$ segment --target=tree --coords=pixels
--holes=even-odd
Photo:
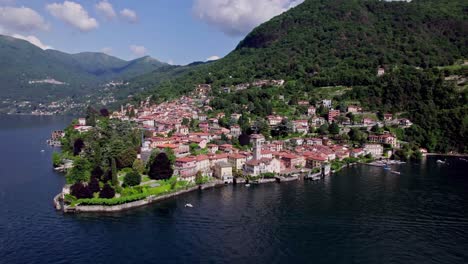
[[[190,119],[186,118],[183,118],[182,123],[182,125],[187,126],[189,126],[190,122]]]
[[[324,124],[320,126],[318,130],[318,133],[322,135],[327,135],[329,133],[328,128],[329,128],[328,124]]]
[[[340,131],[340,129],[338,125],[334,122],[329,126],[329,129],[328,129],[330,133],[334,135],[338,135]]]
[[[135,161],[133,163],[132,168],[139,173],[142,174],[145,172],[145,166],[144,162],[140,159],[135,159]]]
[[[91,178],[94,178],[101,179],[104,174],[104,172],[100,166],[96,166],[92,169],[91,174]]]
[[[90,106],[87,108],[86,115],[86,124],[89,126],[95,126],[96,124],[96,117],[98,114],[98,113],[95,109]]]
[[[200,185],[204,183],[203,180],[203,176],[201,171],[197,171],[195,179],[195,183],[198,185]]]
[[[168,157],[165,153],[159,153],[154,160],[150,166],[149,173],[149,177],[152,179],[158,180],[162,180],[171,178],[173,171],[171,163]]]
[[[224,142],[228,142],[228,140],[229,140],[227,136],[223,133],[222,135],[221,133],[221,140]]]
[[[85,159],[80,157],[78,157],[74,160],[73,165],[73,166],[67,173],[66,178],[67,182],[72,184],[80,182],[87,182],[90,178],[91,173],[90,172],[90,166],[89,162]]]
[[[109,117],[110,113],[109,113],[108,109],[104,108],[100,110],[100,115],[103,117]]]
[[[90,198],[94,197],[93,196],[93,194],[89,187],[85,185],[81,182],[78,182],[71,186],[70,191],[71,195],[72,195],[79,199]]]
[[[137,171],[133,170],[125,175],[124,178],[123,186],[136,186],[140,184],[141,182],[141,176]]]
[[[375,125],[371,128],[371,131],[378,134],[382,134],[383,132],[383,128],[382,128],[377,124]]]
[[[73,146],[73,155],[76,156],[80,153],[85,145],[84,141],[82,140],[84,139],[79,138],[75,140]]]
[[[117,186],[119,183],[118,178],[118,174],[117,169],[116,162],[114,158],[111,158],[111,170],[112,184],[113,186]]]
[[[133,163],[137,157],[137,152],[133,147],[125,149],[121,152],[115,157],[116,161],[117,168],[121,169],[130,167],[134,164]]]
[[[88,184],[89,190],[93,193],[99,192],[100,190],[99,182],[97,178],[94,177],[93,176]]]
[[[363,143],[364,139],[365,141],[366,135],[364,133],[357,128],[351,128],[351,129],[348,134],[349,137],[351,141],[359,142]]]
[[[283,137],[289,136],[287,135],[292,132],[292,125],[290,121],[286,119],[283,119],[281,122],[273,132],[274,132],[274,136]]]
[[[103,187],[99,194],[100,199],[101,198],[104,198],[109,199],[114,197],[115,195],[115,191],[110,185],[106,183]]]
[[[60,153],[56,152],[55,151],[52,155],[52,159],[53,165],[54,168],[60,166],[61,162],[62,164],[62,159]]]
[[[176,160],[176,156],[173,150],[169,148],[165,148],[164,152],[167,156],[170,162],[171,166],[173,166],[174,165]]]

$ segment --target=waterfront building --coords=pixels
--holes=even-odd
[[[373,158],[380,158],[383,154],[383,146],[379,144],[365,144],[364,147],[364,152],[367,154],[371,154]]]
[[[221,163],[217,163],[215,166],[214,176],[218,178],[224,182],[225,183],[232,183],[233,181],[233,175],[232,168],[231,164],[230,164],[226,162],[219,162]]]

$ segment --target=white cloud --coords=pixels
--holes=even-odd
[[[112,54],[113,49],[110,47],[105,47],[101,49],[101,52],[109,55]]]
[[[219,0],[194,0],[193,10],[194,14],[198,19],[215,26],[228,35],[235,36],[244,35],[260,24],[267,21],[272,18],[303,2],[305,0]]]
[[[135,11],[126,8],[120,11],[120,15],[126,20],[131,23],[135,23],[138,22],[138,17]]]
[[[89,16],[87,11],[79,4],[75,2],[69,1],[65,1],[62,3],[57,3],[49,4],[45,7],[50,13],[50,14],[68,24],[79,29],[79,30],[83,32],[90,31],[97,28],[99,25],[96,19]]]
[[[131,45],[130,48],[130,49],[134,56],[141,57],[147,55],[148,51],[144,46],[135,45]]]
[[[111,3],[110,3],[106,0],[104,0],[95,5],[95,10],[96,8],[97,12],[103,15],[108,19],[113,19],[116,17],[116,13]]]
[[[206,59],[206,61],[213,61],[221,59],[219,58],[221,57],[214,55],[216,56],[211,56]]]
[[[13,34],[12,37],[25,40],[40,48],[44,50],[48,49],[52,49],[52,47],[44,44],[35,36],[31,35],[25,36],[18,34]]]
[[[36,30],[46,30],[50,27],[45,21],[43,17],[34,10],[26,7],[0,7],[0,27],[3,31],[8,32],[14,32],[19,31],[26,32]]]

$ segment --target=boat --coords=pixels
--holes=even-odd
[[[193,208],[193,205],[189,203],[188,203],[184,206],[186,207]]]
[[[45,150],[41,150],[40,152],[45,152]]]
[[[246,184],[245,187],[250,187],[250,184]]]
[[[384,167],[384,170],[390,170],[390,168],[387,163]]]
[[[391,173],[399,175],[402,173],[398,171],[391,171]]]
[[[447,162],[440,160],[435,161],[439,164],[444,164]]]

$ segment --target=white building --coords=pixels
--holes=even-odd
[[[331,108],[332,106],[332,100],[328,99],[324,99],[323,101],[322,99],[322,105],[327,108]]]
[[[383,154],[383,146],[379,144],[366,144],[364,147],[364,152],[367,154],[371,154],[373,158],[380,158]]]

